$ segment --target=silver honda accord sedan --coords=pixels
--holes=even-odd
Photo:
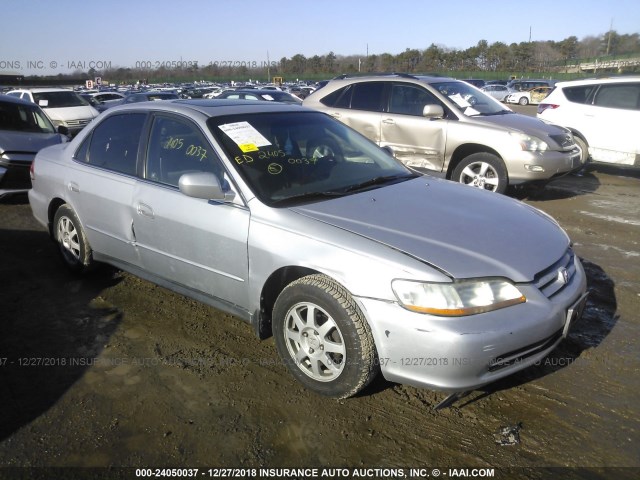
[[[553,350],[580,316],[586,300],[586,276],[566,234],[551,217],[516,200],[413,172],[359,133],[324,114],[300,107],[268,102],[191,100],[137,104],[109,109],[68,144],[44,148],[34,160],[29,200],[36,219],[48,228],[68,267],[81,273],[102,261],[235,315],[251,323],[260,339],[273,334],[278,352],[294,377],[312,391],[336,398],[350,397],[365,387],[379,371],[390,381],[446,391],[453,395],[480,387],[532,365]]]

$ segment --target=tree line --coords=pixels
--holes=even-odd
[[[151,83],[173,80],[226,79],[261,79],[276,76],[290,78],[329,78],[342,73],[394,72],[455,74],[452,72],[477,72],[487,78],[496,72],[508,72],[519,75],[525,75],[536,72],[547,72],[551,73],[568,72],[583,59],[640,54],[640,34],[619,34],[614,30],[598,36],[588,36],[580,40],[573,35],[561,41],[537,41],[506,44],[502,42],[489,43],[482,39],[474,46],[461,50],[433,43],[423,50],[408,48],[399,54],[339,55],[333,52],[307,57],[301,54],[271,62],[268,69],[264,64],[255,69],[249,66],[193,65],[187,68],[160,68],[152,70],[125,68],[115,68],[105,71],[74,72],[73,76],[83,75],[87,78],[101,76],[114,84],[139,80]],[[623,73],[640,72],[639,67],[629,67]]]

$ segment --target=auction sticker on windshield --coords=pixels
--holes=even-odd
[[[272,145],[266,138],[255,129],[252,125],[245,121],[221,125],[218,127],[237,144],[243,153],[257,151],[259,147]]]

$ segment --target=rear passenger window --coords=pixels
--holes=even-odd
[[[108,118],[95,128],[90,139],[82,145],[76,154],[76,158],[89,164],[117,172],[132,175],[136,174],[138,148],[142,129],[146,118],[146,114],[124,114],[120,115],[114,115]],[[86,147],[88,143],[88,153],[84,154]]]
[[[362,82],[354,85],[354,90],[351,101],[351,108],[353,109],[371,111],[380,111],[382,96],[385,84],[382,82]]]
[[[147,162],[145,178],[157,182],[177,187],[180,178],[184,173],[201,172],[215,173],[222,184],[223,180],[223,170],[212,149],[198,128],[190,122],[170,117],[158,116],[153,121],[147,155]]]
[[[632,109],[636,110],[640,109],[640,83],[636,84],[630,84],[607,84],[601,85],[595,96],[594,105],[604,107],[624,109]]]

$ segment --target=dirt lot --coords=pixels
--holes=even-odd
[[[379,379],[359,397],[339,402],[310,394],[295,382],[278,360],[273,340],[257,341],[248,324],[132,276],[105,268],[81,279],[66,272],[44,230],[32,218],[25,196],[0,203],[0,247],[2,266],[0,285],[0,466],[147,467],[380,467],[497,468],[514,467],[640,467],[640,349],[640,171],[591,166],[584,175],[558,179],[536,196],[514,195],[554,216],[569,233],[586,268],[592,294],[583,319],[554,354],[539,365],[458,401],[452,408],[434,412],[432,407],[445,397],[442,393],[391,384]],[[639,469],[571,471],[575,478],[638,478]],[[520,437],[501,435],[501,427],[515,427]],[[17,473],[0,468],[0,478]]]

